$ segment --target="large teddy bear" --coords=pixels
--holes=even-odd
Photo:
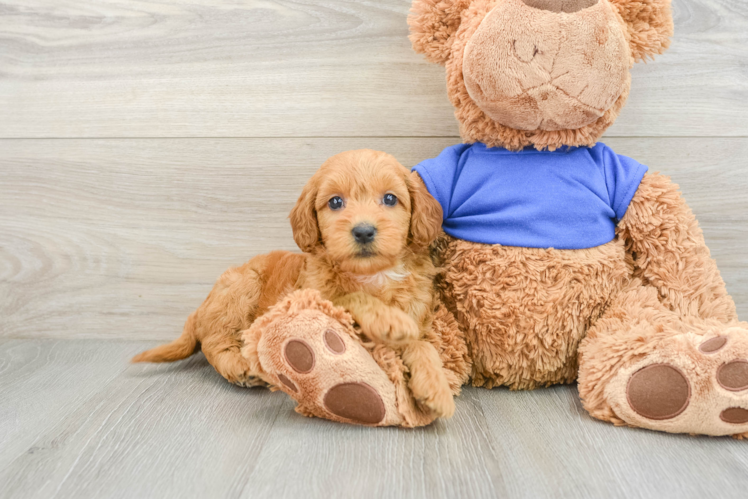
[[[412,46],[431,61],[445,65],[448,90],[464,141],[413,167],[443,209],[443,235],[433,245],[433,257],[442,270],[436,281],[442,319],[434,324],[434,339],[455,389],[468,378],[473,386],[527,389],[577,381],[584,406],[593,417],[612,423],[672,432],[748,436],[748,325],[738,322],[735,305],[706,246],[697,222],[673,182],[631,159],[618,155],[597,140],[616,118],[628,97],[632,63],[665,51],[673,28],[668,0],[415,0],[410,21]],[[324,353],[324,324],[333,321],[344,335],[352,361],[332,361],[324,375],[308,374],[309,391],[301,394],[288,389],[269,367],[284,361],[267,356],[264,379],[298,399],[300,412],[341,421],[378,425],[424,425],[434,419],[407,392],[407,372],[393,350],[361,341],[348,317],[309,291],[299,291],[277,306],[245,335],[250,356],[274,339],[305,335]],[[325,388],[339,385],[340,380],[357,380],[373,390],[365,394],[349,394],[332,413],[323,403]]]

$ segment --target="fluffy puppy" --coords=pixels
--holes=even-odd
[[[279,251],[255,257],[242,266],[230,269],[221,276],[202,305],[191,314],[179,339],[136,356],[133,361],[165,362],[186,358],[201,346],[206,358],[223,377],[237,385],[254,385],[261,382],[241,354],[241,332],[285,295],[294,289],[311,288],[319,290],[324,298],[348,310],[366,337],[375,342],[387,343],[398,351],[411,374],[409,386],[415,398],[439,416],[452,416],[455,404],[435,346],[423,340],[432,324],[435,269],[427,249],[439,234],[442,220],[442,208],[427,192],[422,182],[391,155],[370,150],[358,150],[341,153],[327,160],[307,183],[290,215],[294,238],[303,254]]]

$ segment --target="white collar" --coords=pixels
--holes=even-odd
[[[383,286],[388,280],[397,282],[402,281],[408,277],[411,273],[406,270],[404,264],[399,264],[398,266],[369,275],[363,274],[351,274],[354,280],[358,281],[359,283],[373,285],[379,287]]]

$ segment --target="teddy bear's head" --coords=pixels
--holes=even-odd
[[[409,22],[413,47],[432,61],[446,65],[448,94],[455,107],[461,135],[466,142],[483,142],[490,147],[499,146],[515,150],[531,145],[539,149],[553,149],[563,146],[592,146],[617,117],[629,93],[631,68],[633,63],[661,53],[668,47],[673,25],[669,0],[414,0]]]

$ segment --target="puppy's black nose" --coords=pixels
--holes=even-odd
[[[370,243],[374,240],[377,230],[375,227],[369,224],[359,224],[352,229],[352,233],[356,242],[360,244],[366,244]]]

